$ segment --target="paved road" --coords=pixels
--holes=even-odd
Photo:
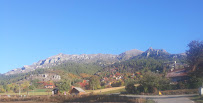
[[[138,98],[136,97],[141,98],[153,99],[156,103],[195,103],[193,101],[189,99],[191,97],[195,95],[169,95],[157,96],[153,96],[139,95],[120,95],[122,96],[126,96],[132,98]]]

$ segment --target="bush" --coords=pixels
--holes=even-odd
[[[124,85],[124,82],[121,80],[114,82],[110,85],[113,87],[119,87]]]
[[[187,89],[187,87],[186,83],[182,82],[178,82],[177,87],[179,89]]]
[[[136,87],[136,94],[140,94],[140,93],[144,92],[144,90],[143,86],[139,85],[140,86]]]
[[[203,81],[203,77],[198,77],[194,75],[193,76],[192,75],[190,79],[189,79],[187,84],[189,84],[189,88],[192,89],[196,89],[200,87],[201,86],[202,86]]]
[[[136,93],[136,89],[133,82],[131,82],[127,84],[125,88],[127,92],[131,94],[135,94]]]
[[[147,72],[139,82],[140,86],[142,86],[143,90],[144,91],[140,90],[143,92],[148,93],[152,93],[156,92],[155,88],[161,90],[165,90],[169,89],[168,87],[170,82],[169,79],[166,78],[161,76],[162,75],[150,72]]]

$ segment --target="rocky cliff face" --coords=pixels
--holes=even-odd
[[[140,57],[149,58],[159,59],[172,61],[175,60],[179,60],[177,59],[183,60],[186,56],[186,54],[185,53],[177,54],[171,54],[166,51],[167,50],[161,49],[154,49],[150,47],[150,48],[141,54]]]
[[[168,55],[170,54],[165,50],[163,49],[154,49],[151,47],[141,55],[148,57],[153,56],[155,56]]]
[[[36,63],[34,63],[31,65],[26,65],[21,68],[14,69],[4,74],[6,75],[17,74],[21,73],[25,73],[36,70],[37,69],[50,68],[54,66],[60,65],[60,64],[69,62],[84,63],[93,63],[97,64],[101,66],[104,66],[114,64],[114,63],[119,61],[126,60],[134,56],[140,55],[143,52],[135,49],[133,50],[127,51],[119,55],[105,54],[87,54],[75,55],[59,54],[48,58],[44,60],[41,60]]]
[[[47,74],[43,74],[29,75],[31,76],[24,78],[27,80],[33,80],[37,79],[41,81],[60,81],[61,80],[61,76],[56,74],[50,73],[45,73]]]

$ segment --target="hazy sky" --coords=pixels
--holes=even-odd
[[[118,54],[127,50],[136,49],[144,51],[151,47],[157,49],[164,49],[171,53],[181,53],[187,51],[187,44],[192,40],[203,40],[203,0],[0,0],[0,73],[4,73],[12,69],[21,67],[24,65],[29,65],[40,60],[60,53],[69,54],[84,54],[103,53]]]

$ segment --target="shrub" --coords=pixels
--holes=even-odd
[[[140,93],[144,92],[144,90],[143,86],[139,85],[138,88],[137,86],[135,92],[136,90],[136,94],[140,94]]]
[[[193,76],[192,75],[190,79],[189,79],[187,84],[189,84],[189,88],[192,89],[196,89],[200,87],[201,86],[202,86],[203,81],[203,77],[198,77],[194,75]]]
[[[132,94],[136,93],[136,91],[135,93],[136,89],[133,82],[131,82],[127,84],[125,88],[128,93]]]
[[[166,78],[161,76],[162,75],[150,72],[147,72],[139,82],[140,86],[144,87],[143,88],[143,92],[148,93],[153,93],[155,92],[154,88],[161,90],[167,90],[168,88],[169,82],[170,84],[169,79]]]
[[[179,89],[187,89],[187,87],[185,83],[183,82],[178,82],[177,87]]]

